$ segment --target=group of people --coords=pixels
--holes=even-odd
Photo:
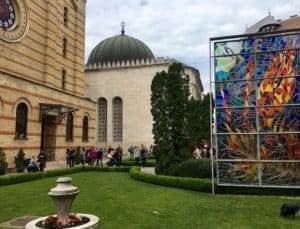
[[[196,145],[192,153],[192,158],[196,159],[205,158],[210,158],[210,147],[207,145],[200,146],[200,148]]]
[[[103,164],[103,161],[102,163],[103,157],[103,149],[101,148],[90,147],[89,149],[82,148],[82,150],[80,156],[80,160],[82,165],[84,166],[86,162],[89,165],[101,166],[102,168]]]
[[[35,172],[39,171],[43,172],[46,167],[46,156],[44,152],[45,151],[41,151],[38,155],[36,160],[35,156],[33,156],[29,159],[27,159],[27,163],[25,160],[26,166],[26,168],[28,172]]]
[[[142,166],[146,164],[147,157],[148,155],[148,151],[147,147],[142,144],[141,145],[131,146],[129,147],[128,151],[130,155],[131,158],[134,158],[137,165],[139,164],[143,165]]]
[[[102,148],[99,148],[91,147],[87,149],[83,148],[82,149],[80,152],[80,162],[83,166],[86,164],[90,165],[103,166],[102,160],[103,156],[103,153]],[[68,167],[73,167],[75,163],[75,159],[76,153],[74,148],[67,148],[66,155],[66,162]]]
[[[122,163],[123,151],[122,147],[120,145],[115,149],[110,146],[109,145],[108,152],[108,158],[107,165],[110,166],[121,166]]]

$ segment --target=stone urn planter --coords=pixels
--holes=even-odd
[[[57,214],[51,216],[38,218],[26,224],[25,229],[34,229],[49,228],[50,223],[58,225],[59,224],[61,228],[84,229],[99,229],[99,218],[95,216],[88,214],[84,214],[80,213],[76,214],[70,214],[72,204],[75,198],[79,192],[78,188],[71,184],[72,179],[69,177],[62,177],[57,180],[57,185],[54,189],[53,187],[48,194],[52,199],[54,203],[56,208]]]

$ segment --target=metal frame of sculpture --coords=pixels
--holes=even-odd
[[[212,134],[212,142],[216,147],[217,185],[296,188],[300,188],[300,49],[300,30],[287,30],[278,32],[242,35],[214,38],[210,38],[210,84],[215,103],[213,108],[214,112]]]

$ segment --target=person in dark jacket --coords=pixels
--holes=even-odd
[[[102,148],[101,148],[98,150],[97,157],[96,165],[99,166],[99,161],[102,168],[103,165],[102,163],[103,153]]]
[[[46,156],[43,150],[38,154],[38,160],[37,160],[39,168],[40,171],[43,172],[45,167],[46,167]]]
[[[116,166],[120,166],[122,162],[122,149],[120,145],[119,145],[116,150]]]
[[[148,153],[148,151],[144,145],[142,143],[141,145],[141,151],[140,149],[141,158],[142,162],[141,160],[141,165],[144,166],[146,165],[146,161]]]

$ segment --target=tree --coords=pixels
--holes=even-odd
[[[6,155],[0,147],[0,175],[4,175],[5,174],[7,170],[8,164],[6,161]]]
[[[18,173],[24,172],[25,168],[25,153],[23,149],[20,149],[18,152],[16,158],[15,156],[15,161],[16,169]]]
[[[210,127],[210,95],[209,93],[205,95],[204,95],[203,99],[198,101],[194,100],[194,98],[193,98],[189,101],[188,122],[188,127],[189,145],[192,147],[197,144],[201,142],[202,139],[210,139],[211,128]]]
[[[187,128],[188,105],[189,87],[189,77],[184,75],[184,69],[180,63],[174,63],[169,67],[168,72],[163,71],[156,74],[152,82],[151,89],[152,93],[151,98],[151,103],[152,107],[151,111],[153,118],[153,131],[156,148],[156,157],[157,163],[156,168],[156,172],[160,174],[172,174],[172,170],[180,163],[188,158],[188,153],[186,149],[188,141]]]

